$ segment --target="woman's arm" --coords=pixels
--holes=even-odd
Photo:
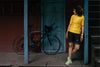
[[[80,41],[82,42],[83,40],[84,29],[84,25],[82,25],[82,30],[81,37]]]
[[[82,26],[81,30],[82,28],[81,33],[81,43],[83,41],[83,37],[84,31],[84,15],[82,18]]]
[[[82,31],[81,35],[85,34],[84,33],[84,25],[82,25]]]
[[[68,38],[68,32],[70,27],[71,27],[73,15],[72,15],[70,19],[70,22],[68,26],[66,34],[66,38]]]
[[[70,26],[71,28],[71,24],[69,24],[67,30],[68,33]]]
[[[66,34],[66,38],[68,38],[68,33],[69,29],[71,26],[71,24],[69,24],[67,30]]]

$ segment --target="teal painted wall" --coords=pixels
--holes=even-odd
[[[44,27],[44,25],[48,25],[49,27],[51,24],[54,29],[51,33],[54,35],[55,35],[60,39],[61,43],[61,47],[60,52],[65,52],[66,50],[64,49],[66,49],[65,34],[66,30],[65,29],[65,0],[41,0],[41,31],[43,31]],[[53,50],[47,46],[44,47],[48,49],[46,50]],[[55,48],[54,46],[53,48]],[[55,25],[52,25],[53,24]],[[55,28],[56,27],[58,28]]]

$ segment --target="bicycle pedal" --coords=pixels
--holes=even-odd
[[[37,46],[32,46],[31,49],[34,50],[38,48]]]

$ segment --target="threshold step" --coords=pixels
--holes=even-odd
[[[100,44],[94,44],[91,46],[95,49],[100,49]]]
[[[0,64],[0,67],[12,67],[12,65],[10,64]]]
[[[95,67],[100,67],[100,57],[96,57],[95,60]]]

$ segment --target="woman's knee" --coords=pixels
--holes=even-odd
[[[69,47],[73,47],[73,43],[69,43]]]
[[[80,47],[79,46],[75,46],[75,49],[78,50],[79,50]]]

